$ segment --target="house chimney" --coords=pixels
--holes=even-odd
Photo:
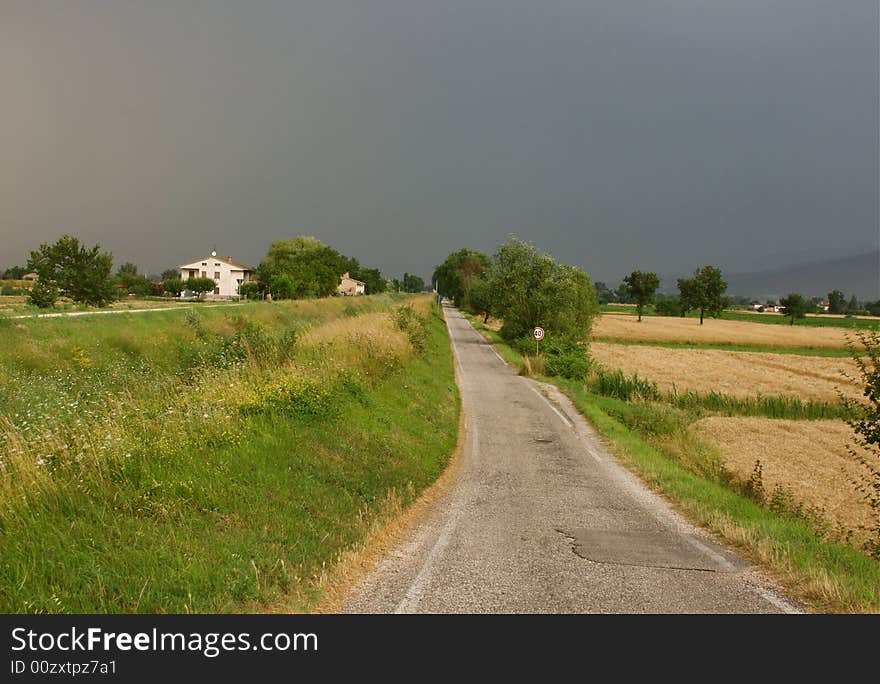
[[[233,261],[232,257],[231,256],[227,256],[227,260],[230,265]]]

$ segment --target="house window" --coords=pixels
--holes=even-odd
[[[207,277],[207,272],[205,271],[201,271],[201,277],[203,278]]]
[[[217,286],[214,290],[214,294],[217,295],[221,294],[220,293],[220,288],[218,287]]]
[[[208,264],[206,262],[201,262],[203,263],[200,265],[205,266]]]
[[[219,280],[220,278],[220,272],[215,270],[214,277],[215,280]]]

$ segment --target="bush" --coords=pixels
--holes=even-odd
[[[677,317],[681,315],[681,303],[679,297],[675,296],[669,296],[667,297],[658,297],[655,303],[655,311],[658,315],[665,316]]]
[[[53,284],[38,278],[28,295],[30,303],[40,308],[52,308],[60,295],[58,288]]]
[[[423,353],[426,349],[427,335],[426,323],[415,311],[411,305],[402,305],[394,313],[396,327],[406,334],[414,349],[419,353]]]

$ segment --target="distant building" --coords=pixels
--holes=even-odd
[[[824,301],[821,301],[817,304],[818,308],[819,308],[825,312],[828,312],[830,308],[830,302],[828,301],[822,300]]]
[[[36,281],[38,278],[38,274],[35,272],[32,272],[22,275],[21,280],[28,281]]]
[[[352,296],[365,294],[365,283],[356,279],[350,277],[350,274],[347,272],[342,275],[340,283],[338,287],[338,292],[343,296]]]
[[[239,294],[238,286],[253,279],[255,269],[236,262],[230,257],[222,258],[217,256],[216,251],[212,251],[210,256],[194,262],[180,266],[180,278],[185,282],[191,278],[209,278],[215,281],[215,287],[213,293],[207,293],[206,298],[237,298]],[[182,297],[193,296],[193,291],[185,290],[181,293]]]

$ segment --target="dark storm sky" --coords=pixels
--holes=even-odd
[[[21,263],[37,244],[69,231],[153,272],[204,256],[211,248],[256,265],[273,239],[307,233],[390,274],[413,271],[426,276],[449,251],[464,246],[488,250],[512,232],[610,282],[636,266],[668,274],[708,263],[745,271],[757,253],[866,250],[878,243],[878,4],[875,0],[742,0],[723,2],[688,0],[535,0],[84,1],[0,0],[0,267]]]

